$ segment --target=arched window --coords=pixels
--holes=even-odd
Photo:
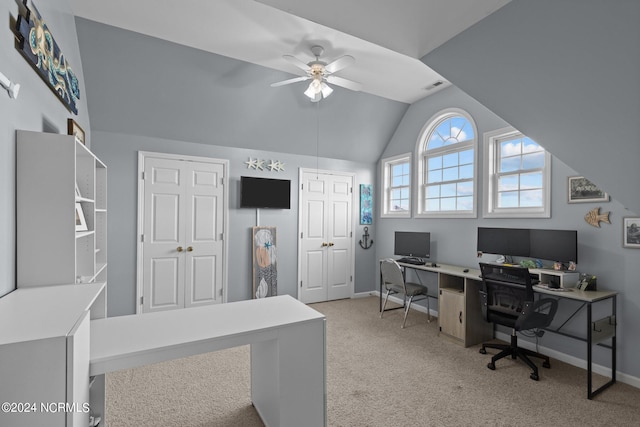
[[[476,217],[476,168],[477,134],[475,125],[469,114],[460,109],[447,109],[437,114],[428,121],[419,138],[417,148],[419,163],[417,180],[418,188],[416,216],[427,217]]]

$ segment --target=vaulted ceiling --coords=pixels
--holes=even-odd
[[[396,3],[382,0],[327,1],[321,2],[286,0],[186,0],[180,1],[72,0],[87,87],[87,96],[92,130],[114,132],[260,150],[316,156],[316,139],[320,140],[320,156],[375,163],[391,138],[409,105],[447,87],[450,83],[419,60],[422,56],[506,4],[509,0],[405,0],[399,8]],[[292,55],[305,62],[313,60],[310,49],[314,44],[325,47],[323,59],[328,62],[343,55],[353,55],[355,63],[339,72],[339,76],[362,83],[361,93],[334,86],[334,95],[313,105],[302,93],[308,84],[304,82],[273,88],[269,84],[299,75],[300,70],[284,59],[282,55]]]

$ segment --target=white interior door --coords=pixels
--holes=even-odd
[[[185,168],[188,174],[188,181],[186,185],[186,210],[188,217],[184,224],[186,228],[185,237],[186,252],[185,273],[185,307],[218,303],[222,296],[222,270],[223,248],[222,242],[223,228],[223,215],[222,211],[224,190],[222,177],[224,172],[223,165],[206,163],[190,162],[185,162]]]
[[[142,152],[140,164],[143,169],[141,191],[143,199],[139,205],[139,226],[142,232],[138,249],[139,275],[138,281],[139,311],[147,312],[189,307],[222,302],[225,279],[224,254],[226,250],[224,239],[226,224],[227,199],[224,183],[226,161],[208,162],[154,156]]]
[[[184,242],[185,238],[183,225],[185,217],[184,188],[184,173],[181,162],[170,159],[147,157],[144,163],[144,203],[142,248],[143,256],[143,312],[173,309],[184,307],[184,279],[185,269]]]
[[[302,302],[310,303],[351,297],[353,284],[353,237],[352,232],[353,176],[328,172],[308,171],[300,171],[300,221],[299,228],[301,232],[299,250],[299,264],[300,286],[299,298]]]

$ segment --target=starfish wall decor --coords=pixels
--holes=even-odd
[[[266,160],[258,159],[259,158],[254,159],[250,157],[248,161],[244,162],[247,166],[248,169],[261,170],[265,170],[265,168],[273,172],[285,171],[284,167],[285,163],[278,160],[272,160],[265,166]]]

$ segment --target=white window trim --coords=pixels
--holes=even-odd
[[[416,151],[417,165],[415,175],[415,181],[413,197],[416,202],[414,214],[414,218],[477,218],[477,207],[478,201],[477,197],[478,183],[478,134],[475,122],[467,111],[457,108],[448,108],[438,112],[430,118],[420,132],[416,145]],[[423,207],[422,188],[425,183],[421,181],[424,174],[424,165],[422,153],[422,149],[426,142],[426,137],[431,131],[445,116],[461,115],[471,123],[475,137],[474,151],[473,198],[473,210],[469,212],[449,211],[427,212],[423,212]]]
[[[389,186],[388,188],[390,170],[390,166],[397,163],[403,163],[408,160],[410,169],[413,169],[411,153],[406,153],[382,159],[381,162],[381,172],[380,199],[382,204],[380,210],[380,218],[411,218],[412,207],[413,183],[411,179],[409,185],[409,209],[405,212],[388,212],[389,196]],[[410,179],[413,174],[410,170]]]
[[[483,134],[483,167],[484,171],[483,190],[483,217],[488,218],[551,218],[551,155],[545,148],[545,166],[543,176],[543,196],[544,206],[541,208],[531,207],[513,208],[495,208],[496,171],[496,154],[495,145],[497,140],[507,138],[514,135],[521,135],[523,133],[512,127],[507,127],[491,131]]]

